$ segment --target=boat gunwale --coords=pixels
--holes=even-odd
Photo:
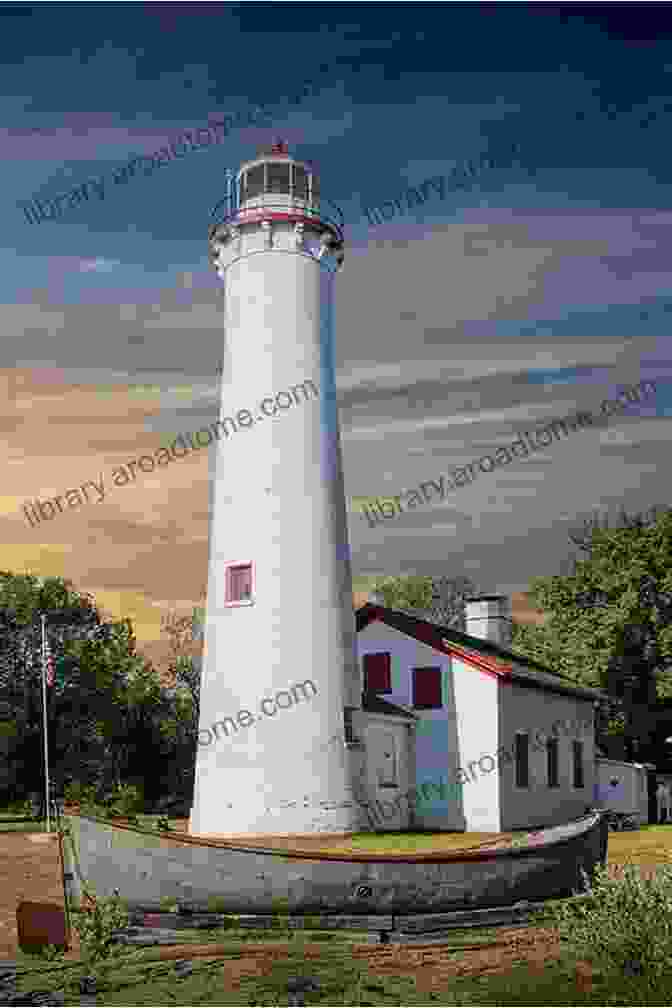
[[[439,864],[450,863],[478,863],[508,857],[524,858],[537,856],[551,848],[570,844],[582,838],[592,829],[599,826],[605,814],[599,810],[588,815],[561,825],[566,826],[586,822],[586,826],[571,835],[532,845],[487,850],[476,848],[466,849],[460,852],[436,852],[412,855],[394,855],[370,852],[344,854],[296,850],[282,850],[259,847],[238,846],[225,840],[216,841],[184,835],[179,837],[163,834],[136,826],[114,823],[88,815],[75,816],[71,813],[64,818],[78,818],[91,821],[109,828],[123,830],[150,836],[158,840],[236,853],[270,856],[284,859],[320,862],[331,861],[345,863]],[[548,827],[549,831],[558,827]]]

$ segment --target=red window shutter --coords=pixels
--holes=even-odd
[[[390,653],[372,653],[364,656],[363,662],[364,672],[364,690],[368,692],[391,692],[391,657]]]
[[[442,707],[441,667],[417,667],[412,670],[413,682],[413,707],[425,709],[436,709]]]

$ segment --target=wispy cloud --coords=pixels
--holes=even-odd
[[[93,260],[83,260],[80,265],[80,272],[111,272],[115,266],[121,265],[120,260],[109,260],[102,258],[97,258]]]

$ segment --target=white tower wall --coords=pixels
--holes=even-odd
[[[228,835],[343,832],[356,828],[358,818],[342,744],[324,745],[326,739],[344,739],[343,706],[358,706],[352,586],[336,400],[331,326],[334,261],[318,228],[303,227],[297,215],[239,211],[237,227],[218,230],[212,242],[217,270],[224,280],[225,344],[220,420],[248,409],[254,422],[219,438],[211,528],[209,581],[194,800],[190,832]],[[225,605],[225,563],[253,563],[252,600],[236,605]]]

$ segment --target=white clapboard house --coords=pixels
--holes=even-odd
[[[603,694],[598,690],[580,687],[540,665],[515,655],[508,649],[510,623],[502,596],[483,596],[467,601],[466,634],[369,602],[357,610],[358,660],[362,694],[361,709],[346,708],[346,741],[360,800],[379,812],[368,820],[373,828],[463,831],[500,831],[566,823],[595,805],[595,706]]]

